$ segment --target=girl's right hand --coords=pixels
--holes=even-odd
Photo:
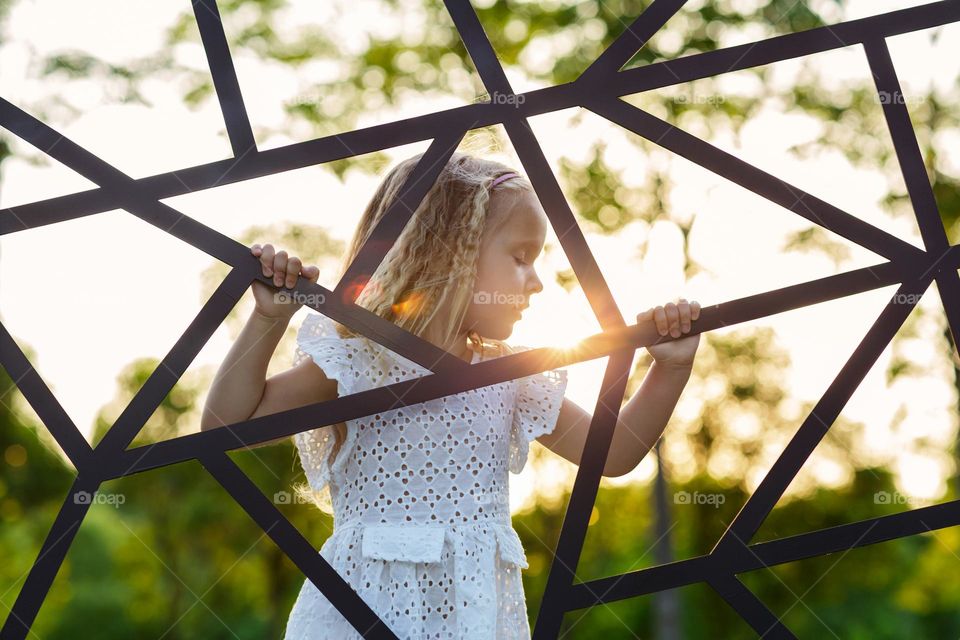
[[[251,253],[260,258],[261,268],[264,276],[273,277],[273,284],[278,287],[293,288],[301,275],[315,284],[319,276],[319,268],[312,265],[303,266],[301,260],[295,256],[288,257],[286,251],[275,251],[271,244],[260,245],[255,243],[251,248]],[[297,302],[294,296],[274,289],[255,279],[252,285],[256,311],[261,315],[270,318],[287,320],[293,316],[302,304]]]

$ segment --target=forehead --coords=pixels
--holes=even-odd
[[[490,200],[491,214],[496,222],[492,236],[501,241],[513,241],[530,243],[540,247],[545,239],[549,221],[543,208],[535,194],[526,190],[496,192]]]

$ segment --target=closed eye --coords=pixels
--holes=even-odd
[[[518,264],[526,265],[527,263],[522,260],[521,258],[515,256],[515,260],[516,260]]]

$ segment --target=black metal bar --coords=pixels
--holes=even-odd
[[[220,14],[215,0],[192,0],[195,18],[197,22],[208,63],[234,156],[240,158],[257,151],[257,147],[242,95]]]
[[[504,122],[508,135],[516,150],[574,272],[601,327],[606,330],[624,326],[624,319],[570,207],[527,121],[518,117]]]
[[[147,195],[137,187],[136,181],[44,123],[0,97],[0,124],[22,139],[74,171],[114,194],[116,207],[120,208],[222,261],[229,264],[238,262],[249,255],[249,251],[242,245]]]
[[[711,576],[721,574],[737,574],[910,536],[949,527],[960,525],[960,499],[949,502],[796,535],[790,537],[763,542],[743,547],[744,552],[733,557],[721,567],[717,557],[705,555],[573,585],[565,603],[570,611],[604,603],[608,603],[705,581]]]
[[[95,448],[95,453],[100,460],[111,460],[118,452],[127,448],[183,375],[193,360],[227,316],[250,285],[249,275],[240,270],[233,269],[209,298],[191,324],[157,366]]]
[[[592,84],[591,80],[597,78],[608,79],[622,68],[649,40],[658,31],[685,5],[686,0],[654,0],[616,39],[613,43],[604,50],[583,72],[578,81],[587,84]]]
[[[913,206],[924,245],[931,254],[944,255],[951,249],[911,121],[897,75],[885,41],[871,39],[864,42],[864,47],[875,83],[882,108],[892,139],[907,189]],[[936,279],[955,346],[960,344],[960,276],[955,269],[942,269],[937,272]]]
[[[396,197],[368,237],[334,289],[334,295],[340,300],[353,303],[362,288],[354,285],[364,284],[375,271],[397,238],[406,226],[464,136],[464,130],[450,135],[438,136],[423,155]]]
[[[21,640],[27,636],[56,576],[91,505],[102,480],[94,474],[81,472],[75,479],[26,579],[0,632],[0,640]]]
[[[584,447],[582,458],[565,514],[532,638],[538,640],[558,637],[566,609],[556,604],[565,600],[576,577],[576,572],[606,461],[608,457],[634,356],[634,350],[626,349],[610,355]]]
[[[471,4],[468,0],[444,0],[447,9],[451,16],[465,46],[484,84],[491,96],[492,102],[495,93],[513,96],[513,91],[502,67]]]
[[[575,350],[540,348],[472,365],[464,373],[440,383],[437,376],[426,376],[362,392],[346,397],[282,412],[129,450],[120,455],[114,474],[127,475],[193,459],[198,451],[213,448],[227,451],[264,442],[306,430],[418,403],[470,389],[610,355],[624,347],[641,348],[661,338],[649,328],[643,329],[632,325],[614,329],[585,338]],[[906,272],[895,263],[888,262],[715,305],[703,307],[693,331],[699,333],[874,289],[900,281]],[[953,264],[960,262],[960,250],[953,252]]]
[[[14,384],[37,414],[68,458],[78,470],[86,469],[92,458],[91,446],[47,386],[6,328],[4,324],[0,322],[0,365],[4,368]]]
[[[584,236],[526,119],[513,115],[503,118],[503,124],[544,209],[601,326],[605,329],[624,325],[624,321],[599,267],[595,261]],[[508,98],[514,97],[513,90],[471,4],[466,0],[446,0],[446,5],[492,99],[502,95]],[[507,99],[504,104],[520,106],[517,101]]]
[[[235,463],[224,452],[206,452],[200,456],[200,462],[246,512],[353,626],[365,638],[384,640],[398,640],[396,636],[360,596],[328,562],[317,551]]]
[[[726,575],[709,579],[708,584],[763,638],[796,640],[796,636],[744,585],[736,576]]]
[[[467,129],[492,125],[511,113],[527,117],[580,105],[585,97],[596,97],[595,90],[584,96],[577,81],[518,94],[524,98],[517,106],[477,103],[271,149],[240,159],[231,158],[145,177],[135,181],[138,187],[156,199],[164,199],[213,187],[319,164],[433,138],[436,131]],[[750,43],[642,66],[619,72],[611,81],[608,88],[610,98],[623,96],[852,45],[869,38],[887,37],[957,22],[960,0],[942,1],[853,21],[770,38]],[[115,194],[96,188],[0,210],[0,235],[112,210],[122,207]]]
[[[906,259],[919,257],[924,253],[914,246],[744,161],[620,99],[587,100],[586,108],[666,149],[779,205],[790,211],[889,259]]]
[[[124,208],[134,215],[170,234],[193,245],[227,264],[245,269],[263,282],[272,286],[272,280],[255,271],[257,262],[246,246],[154,199],[148,194],[139,190],[133,180],[70,140],[0,97],[0,123],[25,140],[92,181],[100,182],[123,194]],[[324,300],[304,305],[318,310],[368,335],[381,344],[405,357],[434,371],[459,372],[469,366],[456,356],[357,305],[345,303],[321,285],[299,280],[294,289],[308,300]]]
[[[918,6],[845,22],[777,36],[749,43],[632,68],[618,73],[611,81],[616,87],[616,96],[622,96],[691,82],[701,79],[856,45],[869,39],[885,38],[956,22],[960,13],[960,0],[944,0]]]
[[[738,539],[746,542],[750,540],[817,445],[838,416],[841,410],[882,352],[893,338],[915,305],[920,293],[928,286],[933,276],[928,275],[902,284],[894,294],[868,332],[758,487],[737,515],[714,549],[714,553],[723,553],[726,547]]]

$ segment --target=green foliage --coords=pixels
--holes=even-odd
[[[954,528],[740,574],[740,579],[800,637],[883,638],[926,637],[955,637],[960,623],[960,587],[943,584],[942,576],[957,571],[960,533]],[[588,581],[654,566],[650,488],[644,484],[602,489],[597,499],[597,517],[590,526],[576,573],[579,581]],[[873,498],[877,491],[896,492],[891,473],[882,469],[859,470],[852,485],[838,491],[820,490],[809,498],[783,502],[773,510],[752,544],[902,511],[904,505],[877,505]],[[701,473],[687,482],[671,486],[671,518],[669,529],[677,561],[709,552],[748,497],[747,491],[720,483]],[[562,632],[564,638],[613,638],[654,637],[651,595],[566,615]],[[531,568],[524,575],[530,619],[536,620],[563,512],[540,509],[514,517],[514,524],[524,543]],[[701,584],[676,589],[681,601],[683,638],[756,638],[755,634],[711,589]],[[721,504],[675,502],[673,496],[683,493],[723,497]]]
[[[603,160],[603,145],[595,144],[592,148],[591,160],[583,167],[564,158],[560,159],[560,175],[572,195],[571,204],[581,219],[593,223],[602,233],[614,233],[637,218],[653,223],[662,212],[661,200],[665,195],[662,182],[657,182],[658,175],[651,173],[647,183],[641,187],[629,187],[621,183],[607,169]]]
[[[94,503],[79,530],[33,630],[42,638],[73,638],[79,628],[96,628],[98,638],[158,637],[177,638],[205,637],[252,638],[279,637],[304,577],[255,523],[196,462],[177,465],[108,482],[98,492],[104,502]],[[73,472],[50,446],[41,441],[42,426],[29,421],[16,405],[23,400],[3,375],[4,396],[18,402],[0,404],[0,482],[0,590],[5,608],[11,607],[73,480]],[[304,480],[291,441],[231,455],[269,499]],[[155,415],[154,437],[185,431],[184,416],[194,415],[199,391],[210,382],[188,378],[177,387],[177,402],[168,397]],[[280,506],[298,529],[318,547],[333,528],[329,517],[302,503]],[[144,362],[129,368],[119,382],[117,405],[128,403],[152,368]],[[168,419],[167,430],[158,428]]]

